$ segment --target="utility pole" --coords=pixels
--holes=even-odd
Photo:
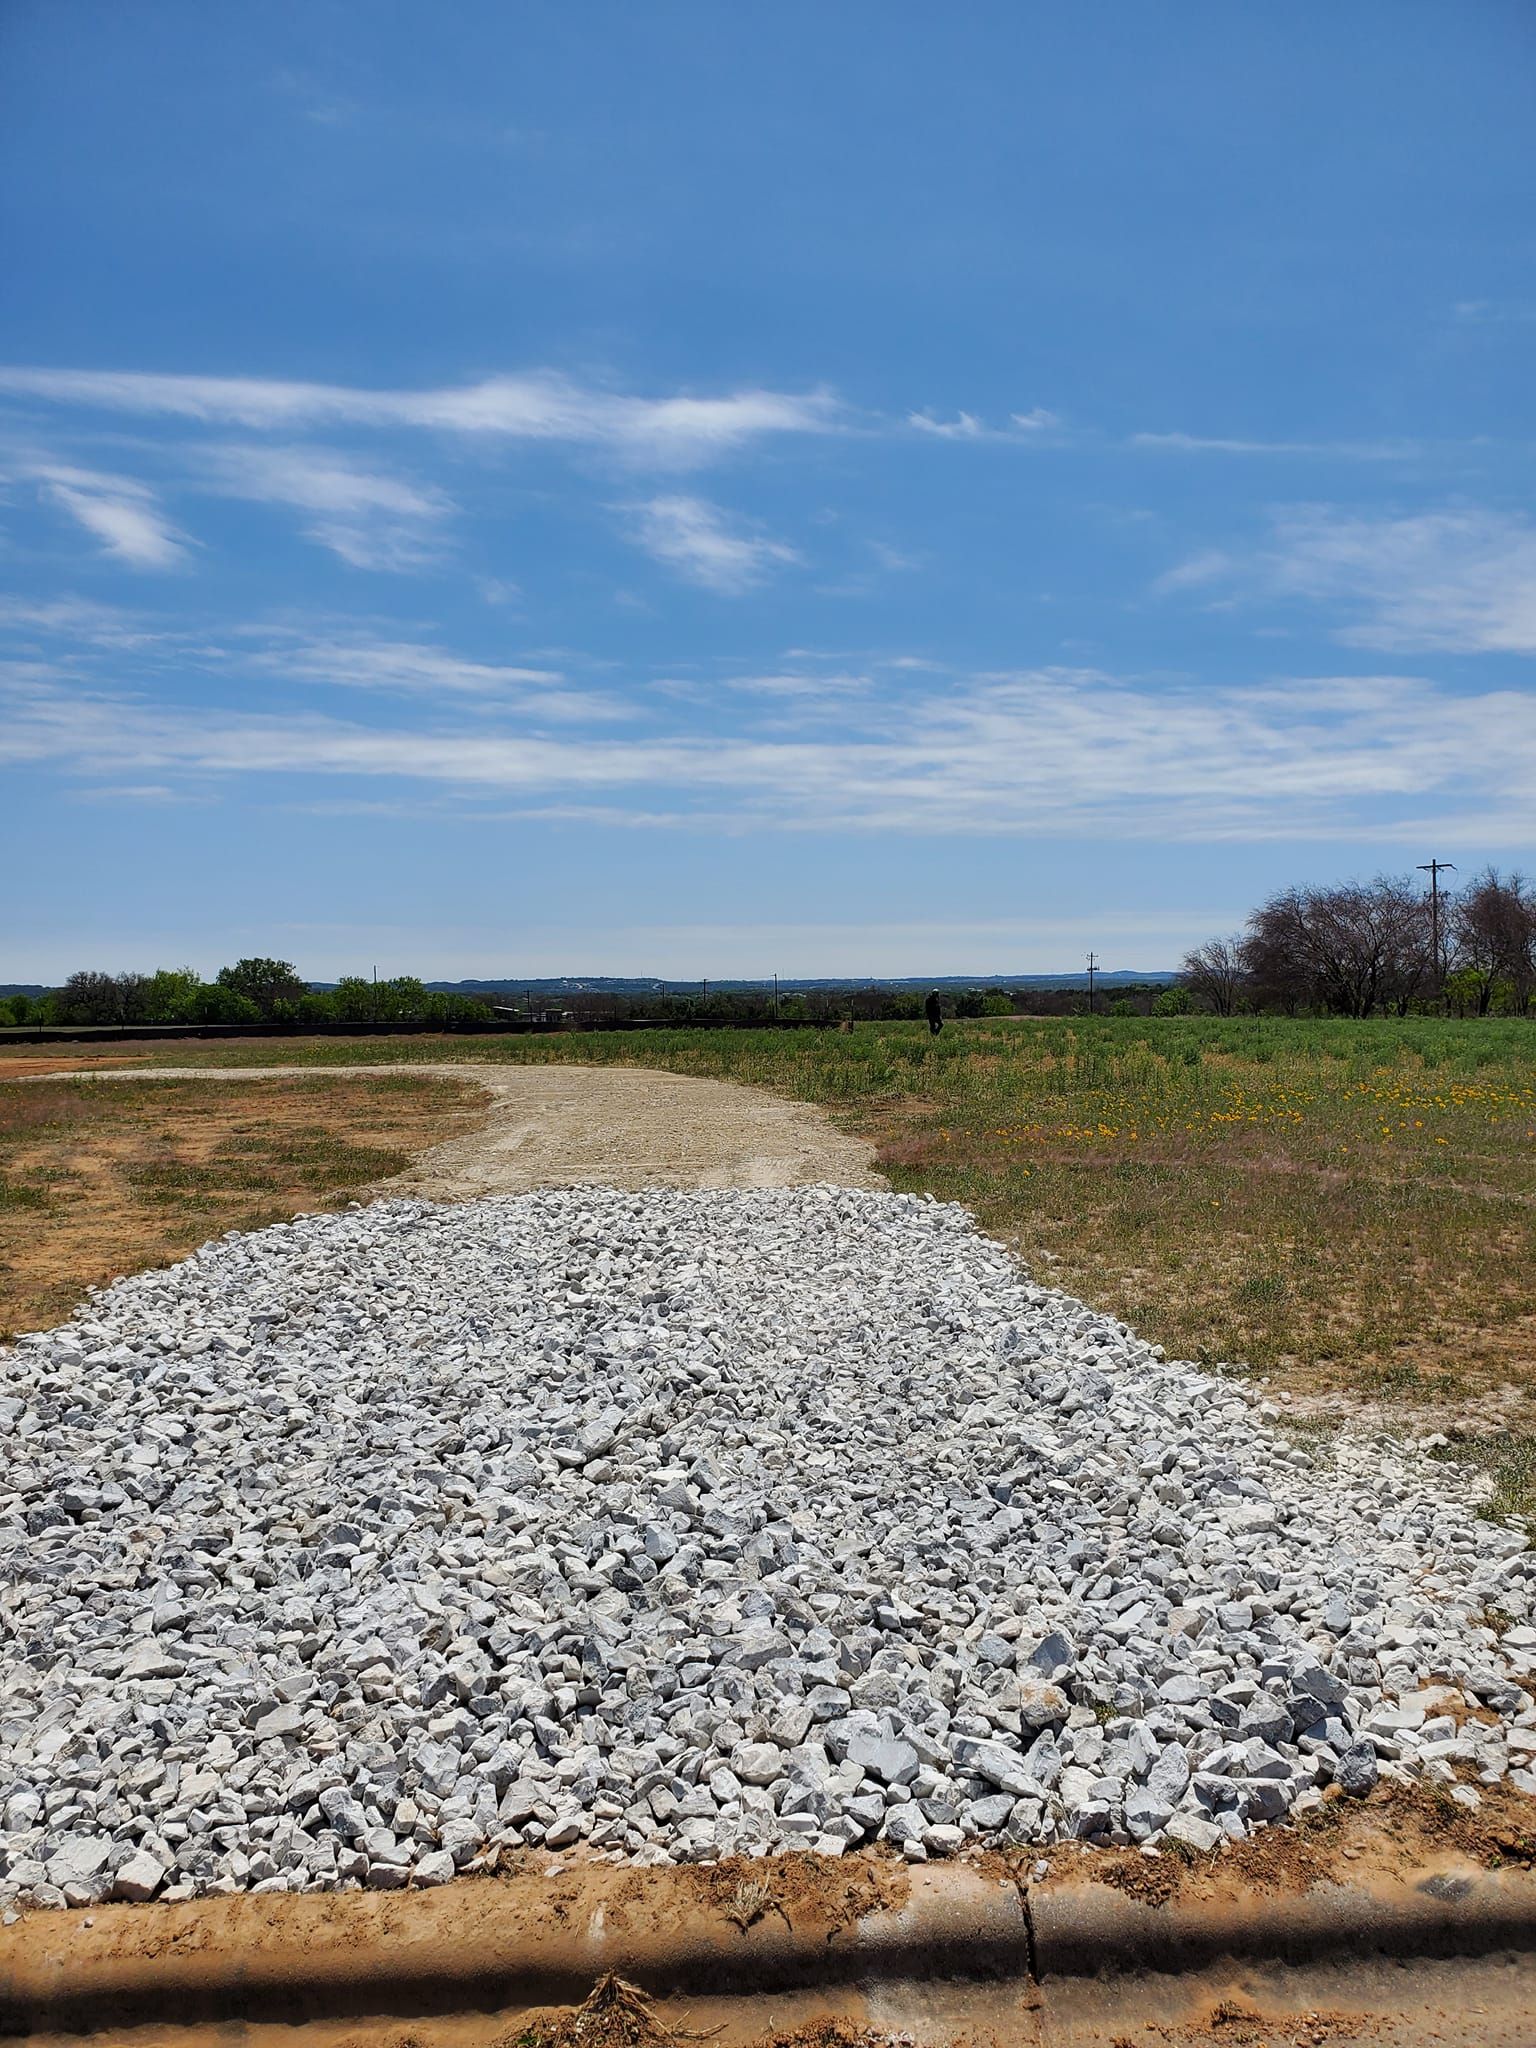
[[[376,1025],[378,1020],[378,977],[376,963],[372,969],[372,982],[373,986],[372,999],[372,1023]]]
[[[1088,982],[1088,994],[1090,1015],[1095,1013],[1094,981],[1096,962],[1096,954],[1090,950],[1087,956]]]
[[[1439,894],[1438,877],[1441,872],[1456,872],[1455,864],[1434,859],[1427,863],[1419,863],[1419,871],[1431,873],[1432,949],[1437,990],[1444,978],[1444,970],[1441,947]]]
[[[773,977],[774,989],[774,1017],[777,1022],[779,1015],[779,978],[776,972]]]

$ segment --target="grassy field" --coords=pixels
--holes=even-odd
[[[1509,1505],[1536,1492],[1536,1028],[1517,1021],[985,1020],[954,1023],[934,1042],[921,1024],[866,1025],[844,1032],[665,1031],[552,1037],[273,1041],[144,1048],[147,1063],[274,1064],[448,1060],[641,1064],[762,1085],[824,1105],[843,1126],[872,1137],[894,1184],[964,1201],[1049,1280],[1115,1312],[1180,1356],[1237,1363],[1307,1397],[1337,1392],[1449,1413],[1473,1411],[1498,1389],[1513,1388],[1506,1435],[1487,1445]]]
[[[251,1088],[206,1082],[100,1085],[63,1080],[0,1089],[0,1335],[48,1326],[66,1316],[88,1286],[179,1257],[223,1230],[255,1228],[304,1210],[336,1205],[373,1180],[396,1172],[422,1147],[478,1121],[481,1097],[451,1081],[405,1076]]]

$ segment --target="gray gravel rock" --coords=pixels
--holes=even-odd
[[[166,1873],[162,1865],[146,1851],[138,1850],[116,1869],[110,1895],[115,1900],[142,1902],[153,1898],[164,1882]]]
[[[1219,1845],[1340,1787],[1361,1794],[1382,1777],[1536,1787],[1536,1566],[1520,1532],[1475,1519],[1464,1479],[1393,1446],[1344,1439],[1327,1463],[1287,1442],[1244,1386],[1165,1359],[1116,1322],[1030,1280],[956,1208],[904,1196],[824,1188],[629,1193],[583,1188],[445,1207],[398,1201],[217,1240],[183,1263],[97,1293],[70,1324],[0,1354],[0,1904],[433,1884],[522,1846],[661,1862],[804,1846],[829,1855],[882,1837],[918,1862],[979,1841]],[[1497,1717],[1464,1726],[1444,1679]]]
[[[1334,1779],[1342,1792],[1361,1797],[1375,1788],[1379,1778],[1380,1767],[1374,1747],[1369,1740],[1362,1740],[1347,1747],[1338,1758],[1334,1771]]]

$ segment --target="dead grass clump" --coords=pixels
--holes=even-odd
[[[703,2037],[678,2033],[660,2023],[649,2000],[636,1988],[611,1973],[602,1978],[584,2003],[572,2012],[544,2017],[498,2038],[493,2048],[677,2048],[678,2043]]]

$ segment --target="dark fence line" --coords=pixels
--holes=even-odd
[[[831,1016],[802,1018],[686,1016],[652,1019],[568,1013],[558,1016],[453,1022],[382,1021],[175,1025],[161,1024],[9,1026],[0,1028],[0,1044],[111,1043],[132,1041],[228,1040],[258,1038],[407,1036],[412,1035],[520,1035],[583,1031],[620,1031],[646,1029],[827,1029],[841,1021]]]

